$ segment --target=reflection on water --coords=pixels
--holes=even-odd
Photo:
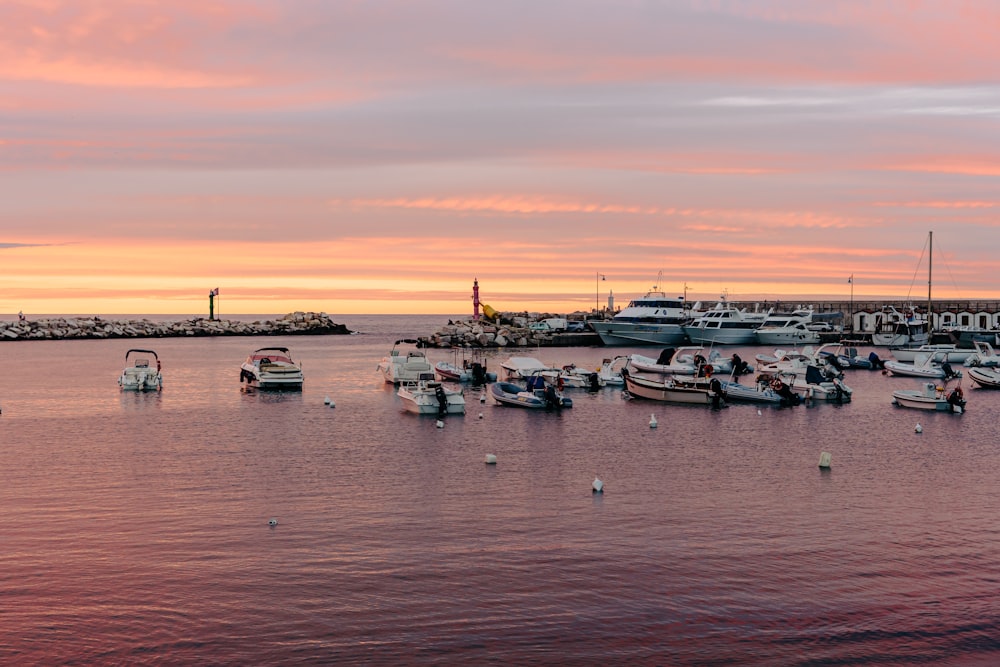
[[[574,408],[549,414],[479,403],[479,389],[466,388],[468,415],[437,420],[408,413],[374,370],[396,338],[429,333],[443,318],[370,318],[369,333],[357,336],[266,339],[290,347],[306,372],[303,392],[240,392],[239,365],[260,338],[144,340],[163,360],[164,391],[122,394],[116,382],[129,341],[2,343],[0,499],[6,516],[0,572],[4,597],[0,661],[11,664],[96,663],[674,664],[991,663],[1000,647],[996,582],[1000,580],[994,416],[1000,394],[965,387],[970,409],[962,417],[892,408],[890,391],[912,381],[857,370],[848,376],[855,402],[780,409],[738,405],[716,411],[623,400],[619,389],[573,392]],[[598,365],[607,348],[527,350],[553,364]],[[833,453],[831,471],[817,469],[821,450]],[[606,482],[603,496],[590,493],[595,475]],[[429,350],[432,361],[453,359],[450,351]],[[497,466],[483,464],[485,453],[497,454]],[[491,369],[506,355],[488,356]]]

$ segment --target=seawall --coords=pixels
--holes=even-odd
[[[0,322],[0,341],[36,340],[96,339],[228,336],[319,335],[339,335],[352,333],[345,325],[334,323],[326,313],[304,312],[295,312],[278,319],[247,322],[219,319],[197,318],[168,322],[156,322],[148,319],[132,320],[94,318],[56,318],[7,322]]]

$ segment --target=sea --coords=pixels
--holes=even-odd
[[[964,415],[895,408],[890,392],[921,382],[858,369],[846,372],[853,402],[778,408],[734,404],[719,410],[630,399],[618,388],[572,390],[573,408],[547,413],[494,405],[479,388],[466,387],[467,414],[443,419],[409,414],[375,368],[398,339],[432,334],[449,316],[335,316],[359,335],[1,342],[0,355],[0,665],[1000,665],[1000,450],[997,421],[1000,394],[962,382],[969,405]],[[241,392],[238,368],[251,350],[286,345],[306,373],[301,393]],[[116,383],[129,348],[153,349],[163,364],[164,388],[158,393],[122,393]],[[577,347],[516,350],[549,363],[597,367],[604,358],[652,349]],[[430,361],[454,361],[455,350],[429,349]],[[514,351],[489,353],[491,371]],[[823,451],[832,455],[829,470],[817,466]],[[746,360],[765,350],[736,348]]]

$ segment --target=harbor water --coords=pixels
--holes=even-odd
[[[920,382],[863,370],[847,371],[853,402],[778,408],[736,404],[720,410],[624,399],[620,388],[573,390],[574,407],[560,412],[529,411],[480,402],[481,389],[466,387],[467,414],[443,420],[409,414],[375,368],[397,338],[427,335],[448,316],[361,316],[342,320],[362,335],[10,342],[0,344],[0,501],[4,523],[0,538],[0,664],[515,665],[988,665],[1000,663],[1000,443],[996,434],[1000,394],[962,383],[968,403],[965,415],[894,408],[890,392]],[[250,351],[275,344],[287,346],[306,373],[301,393],[240,392],[239,366]],[[162,393],[121,393],[116,381],[130,347],[155,349],[164,365]],[[517,351],[556,365],[598,366],[604,357],[652,349],[586,347]],[[431,349],[430,361],[454,361],[453,351]],[[824,450],[833,458],[829,471],[817,467]],[[509,351],[487,356],[492,371]],[[604,481],[604,494],[591,493],[595,476]],[[762,349],[738,348],[746,360]]]

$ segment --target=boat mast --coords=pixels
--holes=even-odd
[[[931,296],[932,274],[933,242],[933,232],[929,231],[928,272],[928,292],[927,315],[927,323],[928,343],[930,342],[930,338],[932,331],[932,310],[931,305],[932,301]]]

